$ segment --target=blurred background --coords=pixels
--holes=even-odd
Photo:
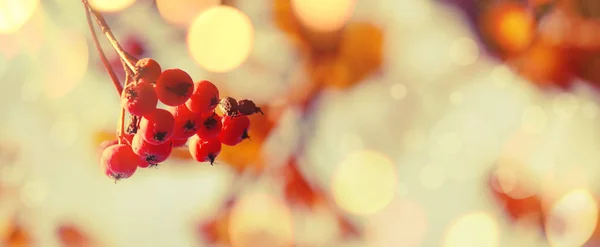
[[[0,0],[0,241],[0,246],[223,246],[246,247],[473,247],[600,246],[598,202],[600,162],[599,88],[600,82],[600,2],[596,0],[131,0],[88,0],[102,14],[125,49],[134,56],[155,58],[164,68],[182,68],[196,80],[209,79],[219,87],[222,96],[253,99],[266,114],[251,116],[250,140],[235,147],[224,147],[215,166],[193,161],[185,147],[175,150],[170,159],[155,169],[139,169],[133,177],[114,184],[99,167],[99,143],[115,138],[120,100],[95,51],[80,0]],[[124,77],[118,57],[100,31],[98,36],[113,67]]]

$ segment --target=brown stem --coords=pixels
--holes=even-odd
[[[104,53],[99,43],[99,41],[95,32],[95,29],[92,23],[90,14],[89,10],[89,5],[87,4],[87,0],[82,0],[86,9],[85,11],[86,15],[87,23],[96,49],[99,55],[103,65],[105,69],[109,75],[119,95],[123,92],[123,87],[121,83],[116,75]]]
[[[121,106],[120,109],[120,114],[118,126],[118,143],[120,144],[122,143],[122,139],[124,139],[125,129],[124,130],[125,115],[125,111],[124,107]],[[126,69],[125,86],[124,84],[125,89],[131,81],[132,80],[131,75]]]
[[[112,32],[110,28],[102,14],[92,8],[87,0],[81,0],[87,7],[97,20],[97,24],[100,26],[101,30],[107,38],[119,56],[121,60],[125,61],[128,68],[134,72],[137,72],[135,68],[135,64],[134,60],[131,55],[126,52],[121,46]]]

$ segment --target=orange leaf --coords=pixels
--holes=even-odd
[[[7,233],[3,238],[3,240],[4,246],[9,247],[22,247],[31,246],[31,238],[30,236],[21,225],[16,224],[18,223],[13,223],[13,224],[10,228]]]
[[[67,247],[82,247],[91,245],[91,241],[88,236],[82,232],[79,228],[73,225],[62,225],[58,227],[58,228],[56,233],[60,241],[62,246]]]

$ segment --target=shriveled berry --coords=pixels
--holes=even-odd
[[[133,138],[132,147],[133,152],[140,157],[140,158],[151,166],[156,165],[166,160],[170,156],[172,149],[171,141],[169,141],[159,145],[153,145],[146,142],[140,134],[136,134]]]
[[[171,139],[173,149],[174,148],[179,147],[184,147],[188,140],[188,138],[181,139],[177,139],[173,138],[174,139]]]
[[[213,111],[219,103],[219,90],[211,81],[203,80],[198,82],[194,83],[193,93],[190,97],[186,102],[186,105],[190,111],[197,113],[204,113]]]
[[[215,113],[211,112],[212,113],[204,114],[202,120],[200,127],[197,132],[197,135],[202,138],[208,138],[217,137],[220,132],[222,128],[221,117]]]
[[[162,144],[168,141],[173,135],[174,131],[174,127],[175,121],[173,115],[169,111],[162,109],[158,108],[150,113],[145,115],[142,119],[140,123],[140,128],[137,133],[141,132],[143,139],[147,142],[153,145],[157,145]]]
[[[103,151],[100,162],[102,167],[105,169],[105,173],[112,178],[117,180],[131,177],[135,172],[137,168],[141,162],[141,159],[135,154],[130,146],[126,144],[115,144],[108,147]]]
[[[194,84],[192,79],[189,74],[184,71],[180,69],[167,69],[162,72],[156,81],[155,89],[159,100],[166,105],[171,106],[176,106],[180,105],[184,103],[189,99],[192,94],[194,90]]]
[[[224,114],[229,116],[233,116],[237,115],[238,111],[238,105],[237,100],[231,97],[225,97],[220,100],[219,107],[223,112]]]
[[[183,138],[188,138],[194,135],[200,128],[202,120],[202,116],[200,114],[196,114],[192,112],[184,105],[180,105],[178,106],[169,108],[169,110],[173,116],[175,121],[175,126],[174,133],[172,138],[182,139]]]
[[[260,113],[264,115],[264,114],[259,106],[258,108],[253,101],[246,99],[244,99],[237,102],[238,104],[237,110],[239,111],[239,114],[244,115],[250,115],[256,113]]]
[[[150,82],[140,81],[136,84],[131,84],[126,87],[123,91],[121,98],[121,106],[126,110],[133,115],[142,116],[150,112],[156,108],[158,100],[154,87]]]
[[[153,59],[149,58],[142,58],[136,62],[135,66],[138,73],[138,80],[143,80],[149,82],[155,82],[158,78],[160,75],[162,71],[161,67],[159,63]]]
[[[231,146],[237,145],[245,139],[249,138],[248,132],[250,124],[250,119],[246,116],[240,116],[236,117],[228,116],[222,116],[222,127],[221,131],[218,136],[221,142],[226,145]]]
[[[213,165],[216,158],[219,154],[221,150],[221,142],[216,137],[210,138],[200,138],[197,136],[193,136],[195,137],[190,138],[189,146],[189,150],[192,157],[199,162],[210,162],[211,165]]]

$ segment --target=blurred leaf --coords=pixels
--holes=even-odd
[[[199,233],[200,237],[206,241],[211,244],[217,244],[230,245],[229,226],[229,219],[232,208],[235,202],[235,199],[231,199],[233,200],[228,201],[224,206],[220,208],[215,217],[208,221],[204,222],[199,225]]]
[[[80,247],[91,246],[92,243],[89,237],[80,230],[77,226],[65,224],[58,227],[57,231],[57,235],[62,246],[67,247]]]
[[[15,222],[11,225],[6,234],[3,238],[3,246],[10,247],[23,247],[32,246],[31,239],[31,238],[29,234],[22,226]]]
[[[535,195],[536,194],[527,197],[519,198],[514,198],[502,191],[498,189],[500,182],[498,175],[493,171],[489,177],[489,183],[488,185],[499,206],[503,208],[510,219],[514,221],[526,219],[533,221],[542,228],[544,227],[544,218],[542,208],[542,202],[539,196]],[[519,179],[527,179],[525,178],[515,178],[517,179],[514,190],[520,190],[521,183]]]
[[[543,87],[553,86],[566,87],[570,86],[575,74],[574,74],[577,58],[576,54],[567,48],[551,44],[542,40],[539,40],[522,54],[508,61],[519,73],[536,84]]]
[[[320,192],[311,186],[299,169],[295,158],[292,158],[288,163],[283,169],[284,183],[284,192],[285,198],[287,202],[293,205],[302,206],[306,207],[311,208],[318,202],[319,202],[321,197]]]

